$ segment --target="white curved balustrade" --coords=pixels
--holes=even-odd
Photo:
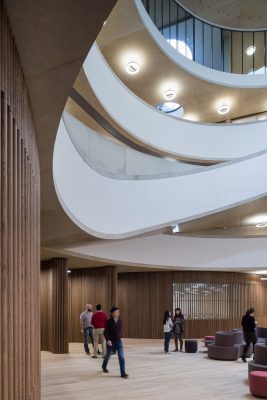
[[[267,88],[267,79],[266,75],[246,75],[222,72],[217,70],[206,67],[190,60],[185,57],[166,43],[166,40],[158,30],[144,8],[141,0],[134,0],[135,5],[140,18],[145,28],[156,44],[166,56],[175,64],[190,74],[203,80],[228,87],[243,88]]]
[[[102,238],[123,238],[165,227],[176,222],[181,222],[217,212],[265,195],[267,191],[267,152],[233,163],[228,163],[207,168],[203,171],[174,177],[149,180],[117,180],[101,175],[91,168],[80,156],[73,145],[63,122],[61,120],[55,144],[53,162],[53,174],[56,191],[63,207],[71,219],[83,230],[95,236]]]
[[[133,140],[168,156],[201,162],[217,162],[236,159],[267,149],[267,122],[235,124],[206,124],[187,121],[171,117],[161,112],[144,102],[130,91],[115,75],[108,66],[96,44],[92,48],[84,64],[84,70],[90,85],[102,106],[121,127],[128,132],[129,136]]]
[[[80,155],[87,164],[102,175],[116,179],[151,179],[163,177],[175,176],[205,169],[203,166],[198,166],[157,157],[151,156],[132,149],[128,147],[115,142],[95,132],[69,113],[65,111],[63,114],[63,119],[65,126],[73,144]]]
[[[128,240],[101,242],[93,242],[69,247],[64,249],[67,254],[99,261],[114,263],[118,265],[131,265],[164,269],[207,270],[221,270],[251,271],[257,269],[266,269],[267,251],[267,238],[211,238],[191,237],[159,234],[153,236],[137,238],[133,238]]]

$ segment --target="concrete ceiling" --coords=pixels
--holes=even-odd
[[[66,246],[94,239],[79,229],[64,212],[57,198],[54,187],[52,173],[52,159],[54,142],[60,118],[74,82],[82,66],[83,61],[114,4],[116,0],[100,0],[93,2],[62,0],[54,1],[26,0],[22,2],[18,0],[9,0],[5,2],[26,78],[36,126],[40,157],[41,179],[41,225],[42,259],[65,255],[56,249],[60,246]],[[120,2],[123,8],[128,3],[128,16],[123,20],[113,19],[106,24],[107,28],[101,37],[103,47],[112,61],[112,53],[122,45],[129,48],[143,40],[152,61],[160,64],[167,61],[156,49],[152,49],[150,41],[133,11],[131,1]],[[101,266],[106,264],[94,261],[88,262],[75,257],[70,259],[70,265],[77,268],[84,267]],[[207,230],[217,225],[210,217],[209,222],[200,221],[199,226],[188,225],[182,228],[186,231]],[[145,86],[145,92],[155,85],[155,80],[160,77],[156,75],[149,79],[147,74],[142,77],[143,84],[151,82],[150,86]],[[193,93],[197,100],[199,94],[199,82],[195,82],[192,87]],[[214,88],[207,86],[207,82],[202,82],[202,88],[212,96]],[[166,65],[166,74],[177,74],[176,67]],[[258,99],[259,105],[261,93],[257,92],[248,94]],[[187,84],[190,76],[182,76],[182,81]],[[108,36],[113,26],[113,33],[110,38]],[[154,94],[153,101],[160,99]],[[210,112],[204,118],[211,118]],[[101,134],[106,133],[98,127]],[[132,270],[125,267],[123,271]],[[222,217],[225,222],[226,214]],[[139,90],[142,88],[139,82]],[[124,76],[126,82],[128,77]]]
[[[223,26],[244,29],[267,29],[267,13],[266,0],[178,0],[177,2],[179,3],[194,14],[207,21]]]
[[[246,115],[256,114],[267,110],[267,89],[244,89],[225,87],[213,84],[193,76],[181,69],[170,60],[162,52],[145,29],[132,1],[128,0],[118,0],[117,4],[98,37],[97,42],[105,58],[113,70],[126,86],[146,102],[154,106],[164,101],[163,94],[163,87],[169,81],[176,87],[177,95],[174,101],[182,105],[185,111],[185,118],[205,122],[222,122],[227,117],[217,114],[218,105],[224,103],[232,105],[228,117],[234,119]],[[127,63],[126,59],[140,58],[142,66],[138,75],[129,75],[125,69]]]

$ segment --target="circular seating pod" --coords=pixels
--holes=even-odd
[[[257,327],[256,329],[256,333],[258,342],[261,342],[267,344],[267,328],[263,327]]]
[[[235,337],[235,344],[240,344],[240,345],[242,344],[244,340],[243,331],[241,330],[232,330],[233,333]]]
[[[239,357],[239,345],[234,344],[233,346],[218,346],[215,344],[209,344],[208,347],[208,357],[212,359],[230,361],[236,361]]]
[[[250,372],[249,377],[250,391],[252,395],[263,398],[267,398],[267,372],[261,371],[254,371]]]
[[[249,374],[253,371],[263,371],[267,372],[267,365],[257,363],[253,360],[252,360],[248,362],[248,374]]]
[[[226,332],[220,331],[222,332],[216,332],[215,337],[215,346],[231,347],[232,346],[236,345],[237,335],[233,332]]]
[[[260,343],[255,345],[255,354],[254,358],[256,363],[260,364],[265,365],[267,366],[267,346],[263,344]]]
[[[198,349],[198,341],[194,339],[186,339],[185,342],[185,349],[186,353],[196,353]]]
[[[208,347],[209,344],[214,343],[215,339],[215,336],[209,335],[205,336],[204,337],[204,346],[207,347]]]

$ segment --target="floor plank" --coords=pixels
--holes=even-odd
[[[119,366],[117,356],[113,356],[108,367],[111,373],[104,375],[101,371],[101,359],[96,360],[84,354],[82,344],[74,343],[70,344],[70,355],[56,355],[46,352],[42,352],[42,400],[87,400],[91,397],[98,400],[118,400],[123,398],[127,400],[175,400],[180,399],[197,400],[227,400],[252,399],[247,380],[247,365],[240,360],[235,362],[209,360],[203,349],[201,342],[199,342],[199,352],[195,354],[179,353],[173,353],[169,355],[165,355],[162,350],[162,341],[154,340],[142,340],[126,339],[124,343],[127,372],[130,376],[129,380],[124,380],[119,377]]]

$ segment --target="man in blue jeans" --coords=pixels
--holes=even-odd
[[[123,350],[123,346],[121,338],[121,326],[122,328],[120,317],[120,312],[119,308],[114,306],[110,311],[110,319],[107,320],[104,333],[107,343],[107,350],[106,355],[103,362],[102,367],[104,373],[108,373],[107,365],[111,355],[112,354],[117,351],[119,361],[121,377],[127,380],[128,376],[125,371],[125,362]]]
[[[84,348],[87,355],[91,355],[90,354],[88,343],[89,337],[91,338],[92,346],[94,347],[93,327],[91,324],[91,322],[93,314],[93,309],[91,304],[86,304],[84,312],[80,315],[80,322],[81,332],[83,333],[84,337]]]

